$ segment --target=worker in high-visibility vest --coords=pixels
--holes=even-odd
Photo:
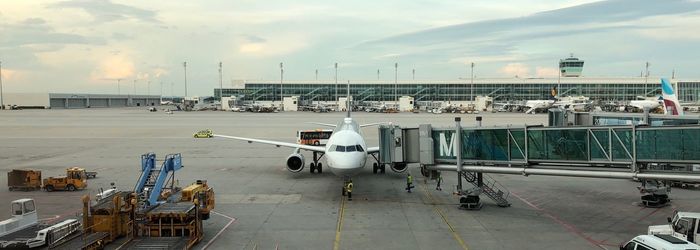
[[[349,182],[348,180],[346,187],[346,191],[348,198],[349,201],[353,200],[352,199],[352,192],[353,184],[351,180]]]
[[[412,185],[413,179],[410,173],[408,173],[407,178],[407,185],[406,190],[410,193],[411,193],[411,189],[414,187]]]

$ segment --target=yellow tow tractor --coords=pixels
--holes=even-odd
[[[213,136],[213,134],[211,130],[209,129],[205,129],[207,130],[202,130],[195,133],[193,137],[196,138],[212,138]]]
[[[56,177],[50,177],[46,179],[43,179],[43,187],[46,191],[50,192],[56,190],[61,190],[74,191],[79,189],[83,189],[87,187],[87,176],[84,168],[73,167],[66,170],[66,176]]]

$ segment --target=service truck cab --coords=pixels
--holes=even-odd
[[[619,250],[700,250],[700,246],[690,242],[680,239],[674,237],[669,235],[640,235],[627,242],[621,245],[620,246]]]
[[[657,234],[670,235],[674,237],[698,244],[700,241],[700,213],[696,212],[681,212],[675,211],[673,217],[669,217],[668,220],[669,224],[661,225],[656,225],[648,227],[648,234]]]

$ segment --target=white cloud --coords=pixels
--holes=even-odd
[[[500,69],[501,73],[502,73],[509,77],[515,77],[513,76],[522,77],[528,77],[529,75],[529,68],[527,65],[520,63],[510,63]]]
[[[537,66],[535,70],[535,76],[538,77],[556,77],[559,73],[559,72],[558,68],[552,67],[545,67]]]

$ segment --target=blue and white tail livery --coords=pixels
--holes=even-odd
[[[662,96],[663,100],[665,114],[672,115],[683,115],[683,110],[677,97],[673,87],[670,82],[666,78],[662,78],[661,81]]]

